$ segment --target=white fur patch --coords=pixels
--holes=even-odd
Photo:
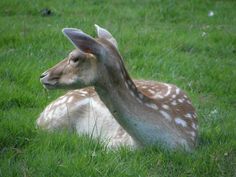
[[[86,97],[87,95],[86,94],[82,94],[81,92],[80,96]]]
[[[192,132],[188,132],[194,137],[196,136],[196,134],[194,131],[190,131]]]
[[[177,105],[177,104],[176,100],[175,100],[170,103],[173,105]]]
[[[188,113],[183,116],[187,118],[192,118],[192,115],[189,113]]]
[[[146,106],[153,109],[158,110],[158,106],[156,104],[150,103],[145,103]]]
[[[186,127],[187,126],[187,122],[180,118],[175,118],[175,123],[182,126],[182,127]]]
[[[81,89],[80,91],[79,89],[79,93],[84,94],[88,94],[88,92]]]
[[[66,102],[68,98],[67,96],[63,96],[65,97],[60,97],[60,99],[55,102],[53,106],[57,106],[62,104]]]
[[[142,89],[147,89],[147,86],[141,86]]]
[[[188,99],[186,102],[191,105],[191,103]]]
[[[72,96],[70,97],[69,98],[67,102],[69,103],[72,102],[73,98]]]
[[[165,97],[169,95],[171,91],[171,86],[167,84],[163,84],[167,87],[167,91],[165,95],[162,95]]]
[[[116,121],[109,111],[104,105],[99,102],[95,100],[90,98],[90,99],[85,99],[86,101],[84,102],[86,105],[87,100],[88,100],[90,106],[85,110],[78,120],[76,124],[76,129],[79,134],[87,134],[94,138],[100,138],[104,141],[107,142],[109,147],[118,146],[124,144],[124,145],[133,146],[133,141],[132,139],[127,132],[123,130],[123,129]]]
[[[156,92],[151,89],[148,89],[148,92],[154,95]]]
[[[162,110],[160,112],[164,118],[168,120],[169,121],[171,121],[171,116],[166,112]]]
[[[180,89],[178,88],[176,88],[176,94],[178,95],[180,93]]]
[[[197,128],[195,123],[193,121],[192,123],[192,128],[196,130]]]
[[[169,110],[169,106],[164,104],[163,106],[162,104],[162,108],[167,109],[165,110]]]
[[[88,98],[84,98],[86,99],[81,100],[74,105],[77,107],[79,107],[84,105],[89,104],[90,99]]]
[[[165,98],[161,95],[159,94],[161,93],[156,93],[156,95],[154,95],[154,98],[158,98],[162,99]]]

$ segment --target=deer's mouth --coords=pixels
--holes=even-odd
[[[40,81],[42,84],[44,88],[48,89],[52,89],[57,88],[58,82],[60,78],[59,76],[54,76],[52,77],[48,71],[44,72],[40,77]]]
[[[47,89],[55,89],[57,84],[55,83],[56,84],[48,83],[43,83],[43,87]]]
[[[41,77],[40,81],[42,84],[44,88],[49,89],[53,89],[57,87],[58,83],[58,79],[50,79],[50,80],[46,77],[42,78]]]
[[[49,89],[55,89],[57,86],[57,82],[49,83],[50,82],[45,82],[41,81],[41,83],[42,83],[44,88]]]

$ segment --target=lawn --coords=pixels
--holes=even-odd
[[[45,1],[35,0],[31,1],[23,0],[0,0],[0,139],[0,176],[7,177],[22,176],[26,177],[85,176],[107,176],[111,177],[120,176],[158,176],[162,177],[169,176],[197,177],[204,176],[236,176],[236,33],[236,1],[232,0],[219,1],[187,0],[178,1],[170,0],[150,0],[142,1],[134,0],[130,1],[124,0],[115,1],[101,0],[82,1],[70,0],[64,2],[53,0]],[[87,137],[80,137],[74,133],[68,132],[59,132],[49,133],[38,130],[35,126],[35,121],[46,105],[66,92],[57,91],[45,92],[38,79],[41,73],[65,57],[74,48],[61,33],[61,29],[65,27],[77,27],[94,36],[95,32],[94,23],[108,29],[117,40],[128,70],[133,78],[138,78],[161,81],[175,84],[185,90],[191,98],[197,110],[199,123],[199,141],[197,149],[191,154],[183,152],[171,151],[156,147],[133,150],[122,148],[112,151],[105,148],[102,144]],[[52,12],[49,16],[41,14],[44,8],[49,8]]]

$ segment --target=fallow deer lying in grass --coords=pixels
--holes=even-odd
[[[197,132],[197,121],[195,111],[190,101],[183,91],[174,85],[150,81],[141,81],[133,82],[125,68],[121,55],[119,54],[116,41],[108,31],[96,25],[98,36],[96,39],[78,29],[70,28],[63,29],[63,32],[76,48],[70,53],[68,57],[41,75],[40,79],[43,85],[48,89],[78,89],[90,86],[94,86],[96,94],[91,87],[84,90],[78,90],[72,91],[72,97],[70,97],[70,92],[64,96],[68,103],[63,109],[71,109],[74,111],[69,111],[67,118],[73,120],[77,120],[76,128],[78,132],[94,132],[94,127],[102,128],[112,135],[105,136],[112,138],[118,136],[120,130],[124,136],[123,144],[139,146],[162,145],[171,149],[182,148],[187,150],[191,150],[196,146]],[[89,123],[90,118],[85,117],[92,114],[93,110],[98,113],[96,125]],[[49,116],[46,109],[43,114],[47,114],[38,119],[39,126],[44,121],[41,121]],[[93,109],[84,109],[83,106],[89,106],[94,100],[98,100]],[[74,93],[78,92],[82,93],[86,91],[85,97],[86,101]],[[108,123],[100,123],[105,120],[109,120],[114,123],[116,130]],[[55,107],[63,100],[58,100],[50,105]],[[110,114],[111,113],[122,128],[113,120]],[[74,106],[73,99],[77,99],[76,102],[79,106]],[[73,106],[78,109],[78,114],[73,110]],[[77,118],[82,111],[83,113],[81,118]],[[83,130],[90,126],[92,130]],[[67,110],[61,110],[63,115]],[[93,93],[95,96],[88,96]],[[100,96],[97,98],[96,92]]]

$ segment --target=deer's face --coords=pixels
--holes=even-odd
[[[97,61],[96,57],[92,54],[79,51],[81,50],[75,49],[64,60],[57,64],[53,67],[46,71],[40,76],[40,80],[44,87],[48,89],[61,88],[69,88],[67,89],[79,88],[91,85],[92,84],[96,81],[97,71]]]
[[[54,89],[61,88],[70,89],[81,88],[87,86],[93,85],[99,80],[105,79],[100,72],[104,70],[104,61],[108,58],[114,58],[113,54],[117,47],[116,41],[115,40],[108,31],[96,25],[98,35],[98,39],[95,39],[80,30],[71,28],[63,29],[63,32],[65,35],[72,43],[77,49],[74,50],[62,61],[46,71],[40,76],[40,80],[44,87],[48,89]],[[104,41],[101,39],[105,39],[105,41],[110,41],[107,43],[112,45],[110,46],[98,41]]]

